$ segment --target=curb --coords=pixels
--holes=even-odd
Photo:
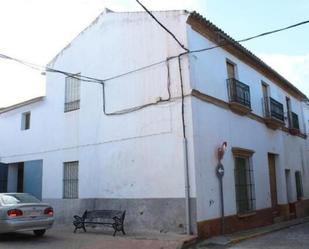
[[[198,236],[192,235],[194,236],[190,236],[190,237],[183,240],[179,246],[178,245],[176,249],[184,249],[189,247],[187,246],[190,246],[196,244],[198,240]]]
[[[213,237],[215,238],[205,240],[201,242],[195,241],[196,246],[200,245],[204,246],[215,245],[223,245],[225,246],[238,243],[245,240],[250,239],[270,233],[285,229],[294,226],[308,222],[309,222],[309,216],[295,220],[286,221],[281,223],[273,224],[269,226],[263,226],[259,228],[255,228],[256,230],[257,231],[251,230],[253,231],[247,230],[249,234],[240,235],[234,234],[235,237],[233,239],[233,234],[222,236],[222,240],[226,240],[223,242],[216,241],[216,238],[220,238],[218,237]],[[262,229],[260,230],[257,229]]]
[[[231,239],[229,243],[227,244],[234,244],[239,242],[245,240],[257,237],[263,235],[281,230],[294,226],[308,222],[309,222],[309,217],[305,217],[298,220],[292,221],[294,220],[288,221],[287,220],[285,225],[284,222],[280,224],[281,226],[277,227],[274,227],[267,230],[262,231],[258,231],[254,233],[243,236],[241,236],[237,238]]]

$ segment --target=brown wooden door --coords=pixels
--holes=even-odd
[[[236,78],[235,75],[236,77],[235,72],[235,66],[231,63],[227,61],[226,63],[227,65],[227,72],[229,80],[231,78]]]
[[[276,176],[275,158],[275,155],[273,154],[268,154],[268,158],[269,172],[269,178],[270,184],[271,198],[272,208],[276,208],[278,203],[277,200],[277,193]]]
[[[266,85],[266,84],[262,82],[262,88],[263,96],[263,100],[265,111],[266,116],[269,116],[270,112],[269,111],[269,106],[268,91],[268,85]]]

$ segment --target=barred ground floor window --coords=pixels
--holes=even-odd
[[[297,199],[300,200],[303,196],[303,189],[302,182],[301,173],[300,171],[296,171],[295,174],[295,181],[296,185]]]
[[[234,151],[235,171],[235,188],[236,200],[237,212],[240,214],[247,213],[251,212],[255,210],[255,192],[254,175],[252,163],[252,155],[254,152],[247,150],[242,150],[238,149]]]
[[[78,197],[78,172],[79,162],[77,161],[74,161],[70,162],[64,162],[63,167],[63,198],[66,199],[77,199]]]

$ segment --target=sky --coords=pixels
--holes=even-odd
[[[0,53],[41,65],[45,65],[82,30],[90,24],[106,7],[115,11],[133,11],[142,10],[135,0],[0,0]],[[257,1],[239,0],[230,1],[226,0],[141,0],[142,3],[152,10],[185,9],[190,11],[195,10],[214,23],[235,39],[239,39],[286,26],[309,19],[309,1],[305,0],[261,0]],[[309,36],[309,24],[297,28],[268,36],[244,43],[242,44],[262,59],[291,82],[309,97]],[[10,61],[0,59],[0,107],[4,107],[45,94],[45,77],[39,72]]]

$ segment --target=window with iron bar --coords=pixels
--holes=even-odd
[[[77,199],[78,197],[78,174],[79,162],[77,161],[74,161],[70,162],[64,162],[63,175],[63,198],[66,199]]]
[[[240,214],[252,212],[255,208],[255,188],[253,170],[251,161],[251,157],[239,156],[235,156],[235,184],[236,198],[237,212]]]
[[[67,112],[76,110],[80,108],[80,79],[72,77],[66,77],[65,82],[65,100],[64,111]]]
[[[296,189],[297,193],[297,198],[298,200],[302,198],[303,196],[303,189],[302,184],[301,173],[300,171],[296,171],[295,174]]]

